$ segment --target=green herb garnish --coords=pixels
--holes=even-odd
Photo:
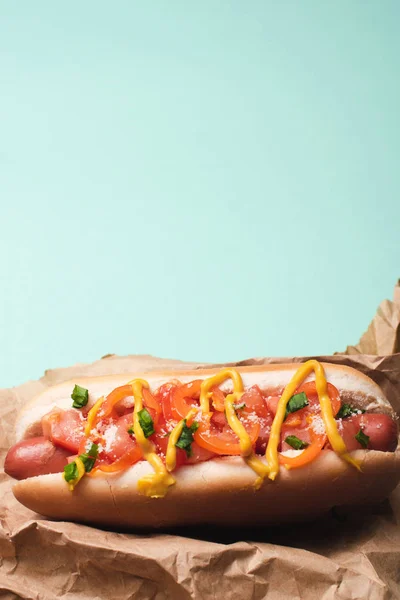
[[[144,408],[137,413],[138,415],[139,423],[143,431],[145,437],[147,438],[155,432],[153,421],[151,416],[148,411]]]
[[[369,443],[370,437],[364,434],[364,432],[360,429],[356,435],[355,434],[355,439],[360,443],[363,448],[367,448]]]
[[[134,428],[135,427],[131,426],[127,429],[128,434],[133,435],[134,435]]]
[[[75,408],[82,408],[87,405],[89,393],[88,390],[78,385],[75,385],[71,395],[73,402],[72,406]]]
[[[68,464],[64,467],[64,478],[66,482],[69,482],[74,480],[77,479],[78,475],[79,475],[77,466],[75,462],[75,461]]]
[[[344,419],[350,417],[355,414],[365,413],[365,410],[360,409],[356,408],[349,404],[345,403],[344,403],[341,407],[336,416],[336,418],[339,418]]]
[[[306,394],[302,392],[292,396],[289,400],[287,404],[286,409],[285,420],[289,413],[293,413],[305,407],[309,404]]]
[[[298,437],[294,435],[290,435],[286,437],[284,441],[289,445],[296,450],[302,450],[309,446],[310,445],[306,442],[298,438]]]
[[[88,452],[81,454],[79,457],[82,461],[84,465],[85,469],[86,472],[90,472],[92,470],[98,455],[98,445],[93,443],[92,443],[91,447]]]
[[[192,447],[191,447],[193,440],[193,435],[199,427],[199,422],[198,424],[195,420],[189,428],[186,423],[186,419],[184,419],[182,431],[178,440],[175,445],[180,448],[186,451],[187,456],[190,457],[192,453]]]
[[[84,453],[79,456],[85,468],[85,472],[89,472],[92,470],[98,455],[98,445],[93,442],[88,452]],[[73,461],[64,467],[64,478],[66,482],[74,481],[79,477],[79,473],[76,461]]]

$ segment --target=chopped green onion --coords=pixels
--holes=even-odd
[[[92,443],[91,447],[88,452],[81,454],[79,457],[82,461],[84,465],[85,469],[86,472],[90,472],[92,470],[98,455],[98,445],[93,443]]]
[[[355,436],[355,439],[360,443],[363,448],[367,448],[369,443],[370,437],[364,434],[361,428]]]
[[[310,445],[306,442],[298,438],[298,437],[294,435],[290,435],[285,438],[285,442],[289,445],[296,450],[302,450],[309,446]]]
[[[183,423],[183,428],[179,438],[175,445],[180,448],[186,451],[187,456],[190,457],[192,453],[192,447],[191,447],[193,440],[193,435],[196,431],[198,429],[199,425],[195,420],[189,428],[186,423],[186,419],[184,419]]]
[[[292,396],[289,400],[287,404],[286,409],[285,419],[287,418],[288,414],[293,413],[305,407],[309,404],[306,394],[302,392]]]
[[[365,410],[360,409],[356,408],[349,404],[345,403],[344,403],[341,407],[336,416],[336,418],[339,418],[344,419],[350,417],[355,414],[365,413]]]
[[[77,466],[75,462],[75,461],[68,464],[64,467],[64,478],[66,482],[69,482],[74,480],[77,479],[78,475],[79,475]]]
[[[138,415],[139,423],[143,431],[145,437],[147,438],[155,432],[153,421],[151,416],[149,412],[144,408],[138,412]]]
[[[71,395],[73,402],[72,406],[75,408],[82,408],[87,405],[88,401],[88,397],[89,393],[87,389],[82,387],[78,385],[75,385]]]
[[[84,453],[79,456],[85,468],[85,472],[89,472],[92,470],[98,455],[98,445],[93,442],[88,452]],[[78,478],[79,473],[76,461],[73,461],[64,467],[64,478],[66,482],[72,481]]]

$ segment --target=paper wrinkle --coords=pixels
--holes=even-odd
[[[381,506],[357,511],[348,516],[328,517],[313,524],[302,524],[278,528],[221,529],[205,527],[147,534],[119,533],[71,523],[48,521],[21,506],[12,496],[10,479],[0,470],[0,598],[87,600],[99,599],[134,600],[242,599],[348,600],[353,599],[387,600],[400,597],[400,487]],[[381,386],[395,410],[400,413],[400,284],[396,285],[393,302],[383,301],[368,329],[356,346],[349,346],[345,353],[329,356],[277,358],[248,358],[230,366],[304,361],[313,358],[356,367],[371,377]],[[0,392],[0,455],[2,461],[13,440],[14,421],[18,410],[36,395],[47,387],[76,377],[204,367],[205,363],[187,363],[144,355],[123,357],[109,355],[89,365],[81,364],[66,368],[50,370],[38,381]],[[119,506],[112,488],[112,482],[108,481],[115,509]]]

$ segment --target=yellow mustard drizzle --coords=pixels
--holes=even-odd
[[[86,437],[88,437],[93,427],[96,416],[100,408],[104,401],[104,397],[100,397],[93,406],[88,413],[86,427],[85,425],[85,430],[84,432]]]
[[[232,380],[234,393],[230,395],[234,397],[234,401],[238,401],[244,392],[242,378],[237,370],[230,368],[224,368],[220,372],[209,378],[204,380],[201,385],[200,402],[200,406],[203,413],[206,414],[210,412],[210,399],[212,395],[211,389],[216,386],[221,384],[228,379]]]
[[[198,410],[197,408],[192,408],[188,413],[185,418],[180,421],[171,432],[169,438],[166,455],[166,467],[169,472],[171,472],[175,469],[176,465],[176,456],[177,454],[176,445],[182,432],[185,420],[190,421],[196,414]]]
[[[253,469],[258,476],[254,484],[257,490],[261,486],[264,479],[269,474],[269,469],[255,454],[252,448],[251,439],[243,425],[237,416],[233,404],[239,401],[244,392],[243,382],[240,374],[237,370],[230,368],[225,368],[215,375],[203,381],[201,385],[200,405],[204,413],[209,413],[209,405],[212,394],[211,390],[214,386],[219,385],[228,379],[231,379],[233,384],[233,393],[227,395],[224,402],[227,421],[230,427],[239,438],[240,447],[242,456],[247,464]]]
[[[68,487],[71,492],[74,491],[75,486],[76,486],[85,474],[86,472],[85,467],[82,460],[78,457],[74,461],[77,467],[78,472],[78,476],[74,479],[68,482],[67,483]],[[63,476],[65,480],[65,473],[63,473]]]
[[[285,417],[286,407],[289,400],[293,395],[297,389],[310,374],[314,370],[317,393],[321,408],[321,412],[328,438],[333,450],[342,458],[360,470],[360,463],[351,457],[348,451],[344,441],[338,432],[337,426],[333,415],[331,402],[327,390],[327,382],[322,364],[315,360],[309,360],[300,366],[286,387],[279,401],[276,414],[272,424],[270,437],[266,451],[266,458],[270,470],[269,477],[273,481],[279,472],[278,445],[280,441],[281,430]]]
[[[254,484],[256,489],[260,488],[265,478],[269,473],[269,468],[256,455],[253,450],[250,437],[242,423],[237,416],[233,405],[236,400],[237,396],[235,392],[232,394],[228,394],[225,399],[225,411],[227,420],[230,427],[239,438],[241,453],[246,463],[258,476]]]
[[[138,413],[143,409],[143,387],[149,388],[148,382],[141,379],[136,379],[129,382],[132,387],[134,402],[133,425],[134,433],[136,440],[142,451],[145,459],[150,463],[155,472],[145,476],[138,481],[138,491],[146,496],[154,498],[164,497],[171,485],[175,484],[175,480],[167,471],[160,457],[156,454],[154,445],[150,440],[146,438],[140,424]]]

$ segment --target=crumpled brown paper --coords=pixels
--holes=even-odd
[[[10,479],[0,471],[0,598],[26,598],[38,600],[62,599],[183,599],[264,599],[339,600],[355,599],[386,600],[400,597],[400,487],[395,491],[389,501],[371,509],[358,510],[350,515],[335,515],[313,524],[276,528],[241,529],[193,528],[147,535],[106,531],[82,525],[46,520],[19,505],[12,496]],[[396,410],[400,415],[400,358],[399,349],[400,313],[400,289],[397,285],[394,303],[383,302],[370,326],[358,345],[347,348],[347,353],[317,358],[358,367],[382,386]],[[47,386],[81,375],[141,372],[182,366],[196,368],[203,365],[143,356],[118,357],[110,355],[92,364],[48,371],[42,379],[0,393],[0,436],[1,462],[13,439],[13,429],[16,413],[29,399]],[[271,362],[284,362],[289,359],[255,358],[236,364],[257,364]],[[299,362],[305,358],[289,358]]]

